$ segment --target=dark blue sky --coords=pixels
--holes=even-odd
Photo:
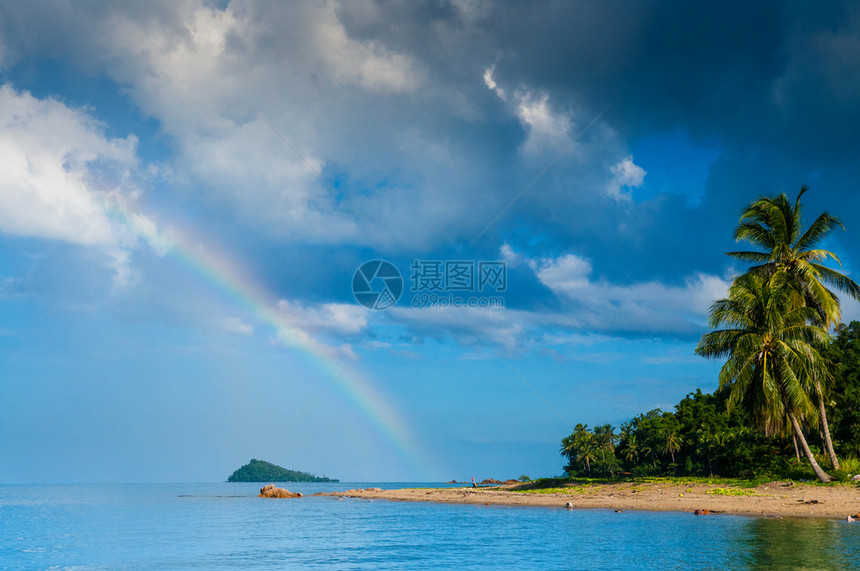
[[[0,417],[0,482],[219,480],[260,452],[277,464],[353,480],[413,480],[554,475],[561,470],[558,442],[576,422],[617,424],[642,411],[671,406],[693,389],[714,390],[719,364],[695,358],[693,348],[705,329],[707,309],[742,267],[725,256],[741,208],[756,197],[813,188],[803,199],[809,218],[826,209],[842,218],[847,230],[827,240],[852,276],[859,264],[860,203],[856,190],[860,166],[860,10],[852,3],[529,2],[453,1],[420,3],[106,3],[28,2],[0,7],[0,400],[8,405]],[[414,308],[409,268],[415,261],[506,262],[504,308]],[[356,303],[351,288],[355,268],[370,259],[389,259],[404,275],[406,290],[396,306],[373,312]],[[483,298],[487,292],[448,290],[445,299]],[[857,303],[844,301],[844,320],[860,318]]]

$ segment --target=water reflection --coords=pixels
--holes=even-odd
[[[738,545],[744,546],[748,565],[753,568],[830,569],[846,569],[856,566],[860,555],[860,524],[833,520],[807,518],[809,519],[752,519],[742,530],[743,537],[738,538]]]

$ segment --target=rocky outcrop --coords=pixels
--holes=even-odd
[[[279,488],[272,484],[268,484],[260,489],[260,493],[258,497],[273,498],[293,498],[302,497],[302,493],[293,493],[288,490],[283,488]]]

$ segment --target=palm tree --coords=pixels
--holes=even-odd
[[[651,448],[648,446],[643,446],[640,450],[640,457],[646,457],[651,456],[653,466],[656,467],[656,459]]]
[[[810,324],[814,320],[816,309],[798,302],[798,283],[786,272],[780,270],[768,276],[761,272],[750,272],[737,278],[729,290],[729,298],[716,301],[710,309],[710,326],[713,330],[723,325],[728,328],[713,331],[703,336],[696,349],[697,354],[710,358],[728,357],[719,374],[720,388],[730,387],[728,407],[740,406],[746,409],[753,421],[767,434],[783,432],[786,416],[817,477],[824,483],[831,479],[819,466],[809,448],[798,419],[817,420],[815,407],[810,398],[809,380],[823,375],[823,360],[816,347],[823,345],[828,335],[822,327]]]
[[[589,432],[587,424],[578,423],[575,427],[573,432],[571,435],[576,443],[580,443],[584,442],[590,438],[591,438],[591,433]]]
[[[705,430],[700,429],[696,431],[697,448],[699,454],[704,453],[708,466],[709,475],[713,478],[712,459],[713,449],[720,445],[723,437],[720,433],[712,434],[709,428]]]
[[[802,233],[802,215],[801,196],[809,190],[803,185],[793,205],[784,193],[775,197],[762,197],[748,205],[742,215],[734,236],[737,241],[744,240],[764,250],[729,252],[728,255],[758,264],[749,270],[770,275],[779,270],[784,270],[797,282],[805,303],[816,310],[821,324],[827,329],[841,321],[841,312],[838,297],[824,285],[830,285],[860,301],[860,286],[842,273],[817,262],[831,258],[841,265],[840,259],[831,251],[815,248],[833,229],[844,227],[838,218],[824,212]],[[825,407],[827,378],[813,378],[824,440],[833,468],[839,470],[839,464],[832,442]]]
[[[590,463],[596,460],[596,453],[597,451],[595,437],[588,429],[586,424],[578,423],[574,428],[573,432],[568,436],[563,438],[560,452],[569,459],[567,470],[571,470],[576,462],[584,463],[590,476],[591,473]]]
[[[590,464],[592,461],[596,461],[596,451],[593,439],[590,439],[584,442],[579,452],[579,457],[580,461],[585,463],[589,476],[591,476],[591,471]]]
[[[839,258],[831,251],[815,248],[833,229],[844,227],[839,219],[825,212],[819,215],[806,231],[802,231],[802,211],[801,198],[809,189],[803,185],[793,205],[784,193],[775,197],[761,197],[747,206],[734,233],[736,241],[744,240],[765,251],[745,251],[727,252],[730,256],[757,264],[750,271],[762,271],[769,275],[782,268],[799,283],[807,303],[818,310],[826,325],[836,325],[841,317],[838,297],[824,285],[828,284],[860,301],[860,286],[842,273],[816,262],[831,258],[841,265]]]
[[[680,444],[674,431],[668,431],[665,433],[664,454],[668,452],[671,456],[672,464],[675,464],[675,459],[674,454],[680,450]]]
[[[619,441],[625,441],[633,434],[634,430],[631,422],[625,422],[620,425],[620,431],[618,437]]]
[[[638,459],[639,451],[639,446],[635,434],[630,434],[627,438],[626,442],[625,457],[626,461],[631,461],[635,463]]]
[[[616,436],[614,433],[614,427],[607,423],[606,425],[596,426],[593,431],[594,440],[601,452],[602,458],[605,462],[606,456],[606,451],[614,452],[614,447]]]
[[[562,456],[566,456],[570,459],[574,458],[576,454],[576,444],[572,434],[563,438],[560,452]]]

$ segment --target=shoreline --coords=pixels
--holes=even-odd
[[[378,488],[355,489],[325,494],[330,496],[376,500],[467,504],[496,506],[565,508],[569,501],[574,509],[599,509],[649,511],[671,511],[693,513],[697,510],[707,510],[711,516],[721,514],[754,517],[811,517],[843,520],[860,512],[860,487],[850,484],[821,486],[803,483],[776,481],[749,488],[730,487],[717,484],[662,482],[621,482],[576,484],[543,490],[529,489],[528,484],[478,488],[409,488],[385,490]]]

